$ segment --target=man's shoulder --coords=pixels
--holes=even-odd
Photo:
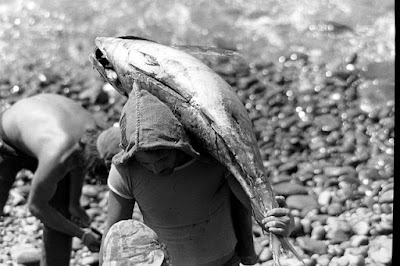
[[[131,158],[123,163],[114,164],[115,167],[118,172],[123,176],[129,176],[133,174],[131,173],[137,172],[143,169],[143,166],[134,158],[136,157],[131,157]]]

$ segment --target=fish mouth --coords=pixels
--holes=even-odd
[[[115,68],[111,60],[107,59],[107,52],[103,50],[101,43],[96,41],[96,46],[93,52],[89,56],[89,60],[94,68],[98,71],[104,80],[109,83],[123,96],[128,97],[132,89],[131,87],[127,88],[128,84],[134,81],[138,82],[139,86],[144,84],[148,90],[153,90],[157,87],[171,95],[181,100],[186,101],[191,98],[188,94],[181,95],[182,92],[180,92],[170,85],[168,85],[163,79],[159,79],[135,66],[132,61],[129,65],[130,70],[128,75],[119,76],[119,72],[117,68]],[[133,36],[123,36],[121,37],[115,37],[122,39],[143,40],[151,42],[155,41]]]
[[[106,55],[102,52],[100,48],[96,47],[93,53],[89,55],[89,59],[93,66],[100,74],[105,81],[109,83],[123,96],[128,97],[131,90],[131,88],[128,89],[124,87],[124,83],[120,78],[112,63],[107,59]],[[146,73],[137,68],[136,69],[132,63],[130,66],[134,71],[136,75],[136,81],[141,84],[146,84],[147,88],[156,87],[162,88],[163,90],[168,92],[176,97],[181,99],[183,97],[177,91],[160,80],[154,78],[150,76]]]
[[[89,60],[93,66],[107,82],[108,82],[121,94],[128,97],[128,93],[123,86],[123,82],[119,78],[118,73],[114,68],[111,62],[110,62],[105,54],[97,44],[93,53],[89,55]],[[122,39],[139,40],[143,40],[151,42],[155,42],[148,39],[135,36],[119,36],[114,38]]]
[[[119,93],[127,97],[129,97],[128,96],[127,92],[123,89],[123,86],[118,76],[118,75],[110,61],[107,58],[100,49],[101,48],[96,47],[93,53],[89,55],[89,60],[92,64],[93,66],[107,82],[111,84]]]

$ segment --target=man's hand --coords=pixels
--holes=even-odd
[[[101,243],[100,241],[101,241],[100,237],[90,229],[86,228],[82,230],[84,230],[84,233],[81,239],[83,244],[88,247],[88,249],[92,252],[99,252]]]
[[[281,236],[288,237],[292,231],[294,227],[294,220],[289,210],[283,197],[278,195],[276,198],[280,207],[272,209],[267,212],[267,217],[262,220],[262,222],[268,231]]]

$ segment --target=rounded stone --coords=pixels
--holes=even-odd
[[[354,247],[359,247],[363,245],[368,245],[369,241],[368,237],[364,235],[355,235],[351,237],[351,246]]]
[[[292,195],[288,197],[287,196],[286,202],[289,208],[297,209],[302,211],[302,212],[306,213],[314,209],[320,208],[319,207],[318,203],[314,197],[307,195]]]
[[[379,194],[379,198],[378,202],[382,204],[383,203],[392,203],[393,201],[394,195],[394,191],[395,190],[391,189],[386,191],[385,192],[380,195]]]
[[[321,192],[318,197],[318,202],[321,206],[325,206],[329,204],[331,202],[332,198],[332,192],[327,190],[325,190]]]
[[[330,203],[332,204],[328,205],[327,209],[327,213],[330,215],[335,216],[341,214],[343,210],[342,204],[338,203]]]
[[[267,261],[272,259],[272,253],[269,247],[265,247],[261,252],[259,256],[259,260],[262,262]]]
[[[325,238],[326,232],[324,226],[320,225],[319,226],[315,226],[312,231],[311,233],[311,237],[314,239],[319,240],[321,240]]]
[[[369,232],[371,228],[370,224],[366,221],[357,221],[352,227],[353,231],[358,235],[367,235]]]

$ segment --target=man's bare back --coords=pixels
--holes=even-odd
[[[13,157],[2,153],[0,148],[0,194],[1,198],[0,207],[2,211],[8,193],[17,171],[25,166],[24,158],[31,158],[37,161],[37,167],[33,167],[34,174],[28,199],[28,205],[30,212],[44,223],[45,228],[43,232],[44,240],[44,265],[69,265],[69,260],[72,236],[81,238],[84,244],[92,251],[98,251],[100,244],[98,236],[89,229],[82,228],[69,219],[74,217],[80,221],[80,225],[88,225],[89,217],[81,206],[79,201],[84,178],[88,170],[88,164],[80,141],[90,130],[95,131],[97,135],[91,135],[92,143],[96,143],[99,129],[93,116],[79,104],[64,96],[52,94],[40,94],[32,97],[23,99],[17,102],[1,114],[0,140],[12,148],[18,151],[18,155]],[[99,153],[95,153],[95,160],[100,160]],[[107,170],[104,164],[104,168],[107,175]]]

